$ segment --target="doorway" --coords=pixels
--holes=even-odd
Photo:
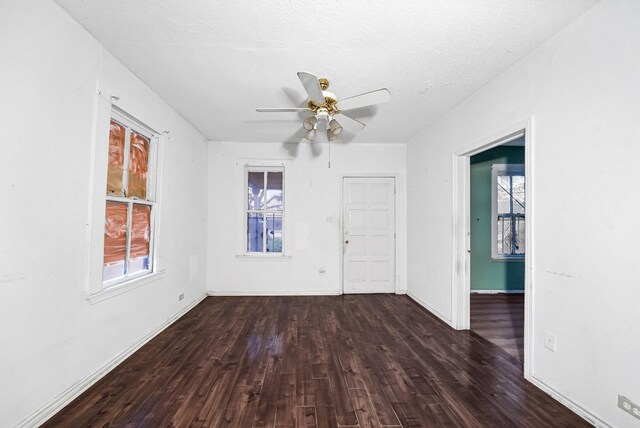
[[[361,293],[395,293],[395,177],[343,177],[343,229],[342,233],[343,259],[343,294]]]
[[[531,379],[532,373],[531,369],[533,312],[532,276],[533,268],[534,236],[533,231],[535,207],[533,196],[534,183],[533,178],[533,118],[528,118],[489,135],[474,142],[465,148],[452,154],[453,188],[453,232],[452,297],[452,323],[455,329],[469,329],[471,324],[471,222],[470,204],[471,198],[470,180],[471,172],[471,157],[519,138],[524,138],[525,151],[524,168],[524,180],[526,184],[524,191],[525,208],[524,221],[520,226],[524,229],[526,240],[524,255],[524,303],[522,353],[523,374],[526,379]]]
[[[525,140],[523,135],[503,144],[470,156],[470,304],[470,330],[496,345],[522,362],[524,357],[524,259],[526,250],[525,149]]]

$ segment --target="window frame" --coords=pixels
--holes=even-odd
[[[243,219],[241,223],[243,231],[242,234],[243,239],[242,244],[242,255],[249,257],[267,258],[282,257],[286,255],[286,234],[285,217],[286,195],[286,174],[284,165],[279,166],[245,165],[243,169],[243,184],[242,213]],[[266,242],[266,221],[263,220],[263,243],[261,252],[253,251],[249,251],[248,241],[247,218],[250,213],[262,213],[264,217],[269,212],[281,214],[281,252],[271,252],[267,251]],[[250,172],[261,172],[265,174],[264,186],[265,190],[265,202],[264,209],[260,210],[253,210],[248,208],[248,181]],[[266,198],[267,172],[282,172],[282,208],[277,210],[271,210],[267,209]]]
[[[491,164],[491,196],[492,200],[491,205],[491,259],[497,261],[524,261],[526,252],[526,231],[525,234],[525,252],[521,254],[498,254],[497,248],[498,210],[498,197],[497,180],[498,176],[520,176],[525,177],[525,164]],[[513,208],[511,208],[511,213],[507,215],[513,218],[518,217],[522,217],[526,220],[526,198],[525,201],[525,214],[513,215]],[[512,235],[512,243],[515,239],[515,235]],[[526,177],[525,179],[525,190],[526,188]]]
[[[158,214],[159,207],[158,200],[158,167],[160,138],[158,134],[142,123],[131,116],[116,108],[112,108],[109,120],[109,127],[112,120],[125,128],[125,136],[122,185],[123,191],[123,196],[106,194],[106,180],[103,200],[106,216],[106,205],[108,201],[127,204],[127,222],[125,262],[125,274],[121,277],[105,280],[102,271],[101,291],[108,291],[153,275],[158,273],[156,251],[157,242]],[[130,258],[132,216],[134,204],[150,206],[150,214],[149,258],[150,268],[129,274]],[[147,199],[126,196],[126,189],[128,188],[131,134],[131,129],[149,139],[149,144],[146,189]],[[104,259],[104,241],[102,247],[102,255]],[[108,135],[107,133],[107,160],[108,158]],[[104,166],[108,171],[108,162]],[[102,232],[104,237],[104,219]]]

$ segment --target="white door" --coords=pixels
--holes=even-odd
[[[395,293],[395,178],[350,178],[344,177],[343,185],[343,293]]]

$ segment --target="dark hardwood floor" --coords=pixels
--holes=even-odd
[[[152,340],[51,419],[45,427],[109,427],[132,426],[161,427],[294,427],[381,426],[426,427],[579,427],[588,424],[522,378],[519,360],[470,331],[454,331],[405,296],[389,295],[350,295],[329,297],[210,297]]]
[[[523,362],[524,358],[524,294],[484,294],[472,293],[470,300],[470,324],[471,330],[500,347]]]

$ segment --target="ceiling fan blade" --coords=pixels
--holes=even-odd
[[[297,72],[298,76],[309,97],[310,100],[317,104],[324,104],[325,102],[324,96],[318,80],[318,77],[310,73],[306,72]]]
[[[342,99],[337,102],[337,106],[339,110],[348,110],[368,106],[370,105],[384,103],[390,101],[391,95],[387,88],[380,89],[353,96],[348,98]]]
[[[343,128],[353,133],[358,132],[365,128],[366,126],[365,124],[344,114],[340,113],[334,116],[334,117]]]
[[[308,111],[311,109],[305,108],[256,108],[257,113],[258,112],[293,112]]]

